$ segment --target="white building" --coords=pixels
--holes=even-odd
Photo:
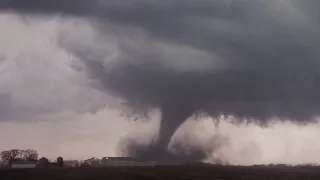
[[[101,165],[101,160],[97,158],[93,157],[93,158],[88,159],[83,162],[86,164],[87,164],[92,167],[100,167]]]
[[[67,160],[65,161],[64,162],[64,166],[66,167],[70,167],[75,168],[80,166],[80,162],[76,160]]]
[[[157,162],[155,161],[146,161],[133,158],[129,157],[103,157],[102,160],[102,166],[153,166],[157,165]]]
[[[28,168],[36,168],[37,162],[38,161],[13,161],[10,163],[11,167],[12,168],[19,169],[23,168],[21,169]]]

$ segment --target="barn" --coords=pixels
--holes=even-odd
[[[64,167],[68,167],[73,168],[79,167],[80,165],[79,161],[75,160],[67,160],[65,161],[64,162]]]
[[[38,161],[11,161],[10,166],[12,168],[17,169],[32,168],[36,168],[37,162]]]
[[[97,158],[93,157],[92,158],[85,160],[84,163],[92,167],[100,167],[101,165],[101,160]]]
[[[105,157],[103,158],[102,159],[102,166],[154,166],[156,165],[156,161],[150,161],[138,159],[130,157]]]

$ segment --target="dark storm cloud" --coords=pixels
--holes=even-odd
[[[314,7],[320,3],[316,1],[283,1],[282,5],[274,1],[250,1],[246,0],[236,1],[205,0],[197,1],[129,1],[89,1],[85,0],[49,1],[32,0],[26,1],[13,0],[11,1],[1,1],[0,8],[17,12],[66,14],[80,16],[102,18],[106,21],[118,24],[136,26],[146,30],[155,40],[160,39],[175,44],[182,43],[215,54],[229,63],[228,67],[210,72],[189,73],[174,72],[156,65],[140,66],[122,64],[107,73],[98,61],[87,62],[98,78],[100,78],[108,86],[128,98],[136,98],[147,103],[158,105],[170,100],[184,104],[193,104],[192,111],[209,103],[216,101],[220,104],[237,102],[245,109],[252,109],[252,107],[244,108],[248,103],[253,104],[254,109],[266,109],[274,102],[283,110],[259,113],[255,110],[251,113],[254,118],[261,116],[286,116],[292,119],[301,115],[314,115],[306,109],[313,109],[317,102],[316,79],[319,67],[318,52],[320,45],[316,15]],[[225,107],[221,108],[216,107],[217,112],[226,112],[237,115],[250,117],[251,112],[243,112]],[[291,110],[289,106],[301,106],[301,113]],[[302,107],[302,100],[310,104]],[[144,61],[140,55],[135,61]],[[107,79],[105,73],[109,75]]]
[[[320,2],[315,0],[286,0],[282,1],[270,0],[202,0],[194,1],[190,0],[150,1],[137,0],[133,1],[114,1],[58,0],[54,1],[36,0],[12,0],[10,1],[0,1],[0,8],[4,11],[12,11],[24,13],[61,14],[97,19],[103,23],[108,23],[125,28],[138,28],[148,35],[150,42],[161,42],[169,46],[186,46],[195,50],[207,53],[212,56],[212,62],[218,59],[224,62],[222,66],[214,66],[202,71],[193,71],[193,66],[189,65],[182,71],[164,66],[165,62],[175,61],[176,56],[159,56],[151,50],[132,51],[126,48],[122,49],[133,63],[119,60],[115,67],[107,70],[100,60],[87,58],[86,51],[77,50],[72,52],[78,57],[83,60],[91,71],[92,77],[99,79],[105,88],[112,91],[128,100],[129,104],[135,107],[144,108],[157,107],[162,110],[162,121],[158,145],[162,147],[166,146],[172,134],[185,119],[195,113],[202,113],[214,116],[225,114],[236,116],[238,120],[246,118],[265,123],[269,118],[278,117],[298,122],[313,121],[320,113],[319,73],[320,67],[319,57],[320,41],[319,14],[317,8]],[[98,25],[96,30],[102,34],[109,30],[103,25]],[[158,61],[149,61],[148,58],[156,58]],[[62,40],[61,45],[67,47]],[[90,57],[99,58],[99,55]]]
[[[0,121],[7,121],[16,122],[17,119],[21,120],[22,119],[26,120],[24,121],[29,121],[29,120],[38,118],[39,115],[39,117],[42,115],[49,114],[50,112],[50,110],[43,108],[38,108],[36,109],[23,107],[19,107],[15,106],[12,102],[11,95],[7,94],[1,94],[0,92]],[[20,113],[15,113],[18,112]]]

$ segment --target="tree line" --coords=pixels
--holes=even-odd
[[[39,156],[38,158],[39,155],[37,151],[33,149],[28,149],[24,150],[18,149],[12,149],[10,150],[6,150],[1,152],[0,155],[2,161],[5,162],[16,160],[24,160],[31,161],[38,160]]]

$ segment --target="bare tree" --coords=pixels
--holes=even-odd
[[[38,160],[38,152],[35,150],[31,149],[23,150],[16,149],[12,149],[10,150],[2,151],[0,154],[2,162],[3,161],[8,161],[20,159],[25,160],[30,160],[28,161],[34,160]]]
[[[19,158],[20,160],[21,156],[21,150],[17,149],[12,149],[8,152],[10,152],[10,160],[17,159]]]
[[[11,156],[10,151],[3,151],[0,153],[1,159],[2,161],[7,162],[5,161],[10,161],[11,160]]]
[[[28,150],[24,150],[22,154],[23,158],[29,161],[36,160],[38,160],[38,157],[39,155],[37,151],[33,149],[26,149]]]

